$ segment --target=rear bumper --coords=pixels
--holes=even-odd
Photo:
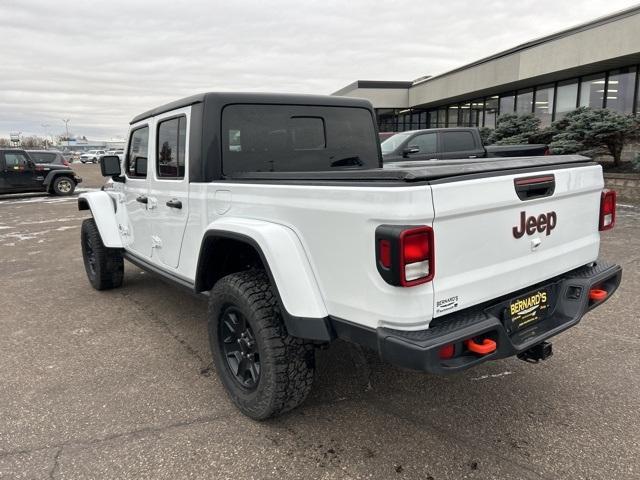
[[[503,320],[511,300],[526,292],[518,292],[478,308],[469,309],[436,319],[429,329],[418,331],[402,331],[379,327],[375,332],[375,346],[384,360],[397,366],[439,374],[445,374],[463,370],[487,361],[517,355],[577,324],[584,314],[603,303],[613,294],[620,284],[622,273],[622,267],[599,262],[592,265],[583,267],[543,283],[537,287],[552,286],[557,296],[555,307],[550,315],[530,326],[515,332],[509,332]],[[496,342],[496,350],[486,355],[479,355],[466,350],[463,342],[473,337],[490,338]],[[372,336],[353,331],[353,326],[347,329],[334,323],[334,328],[339,337],[371,345]],[[440,359],[440,348],[450,344],[456,344],[456,357],[448,359]],[[593,288],[606,290],[608,296],[603,300],[590,300],[589,291]]]

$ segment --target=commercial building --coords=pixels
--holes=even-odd
[[[548,36],[531,41],[445,73],[408,82],[399,81],[356,81],[333,94],[370,99],[376,110],[380,131],[399,131],[427,128],[462,126],[495,127],[496,118],[502,113],[535,114],[545,126],[580,106],[611,109],[625,114],[640,113],[640,5]]]

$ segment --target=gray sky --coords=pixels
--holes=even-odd
[[[125,135],[129,120],[138,113],[171,100],[203,91],[273,91],[328,94],[357,79],[412,80],[423,75],[440,73],[532,39],[633,5],[636,1],[612,0],[559,1],[555,0],[482,1],[358,0],[205,1],[117,0],[99,2],[59,0],[0,0],[0,137],[12,131],[43,135],[47,123],[51,134],[64,132],[63,118],[70,118],[70,131],[96,140]]]

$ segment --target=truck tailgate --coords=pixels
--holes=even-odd
[[[462,177],[432,181],[432,191],[435,215],[434,224],[435,239],[434,318],[511,293],[586,264],[597,259],[599,248],[598,218],[603,180],[600,165],[589,165],[513,174],[507,171],[495,176],[483,176],[466,179]],[[526,185],[528,178],[554,177],[555,185],[552,196],[519,199],[514,182]]]

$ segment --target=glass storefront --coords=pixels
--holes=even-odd
[[[578,79],[574,79],[563,82],[559,82],[557,88],[555,111],[555,120],[561,119],[566,114],[576,109],[577,105],[578,85]]]
[[[485,104],[484,121],[483,126],[491,128],[495,128],[495,123],[498,115],[499,97],[497,96],[493,96],[486,99]]]
[[[603,108],[605,86],[606,84],[605,75],[598,75],[594,75],[582,78],[580,86],[580,97],[579,106],[582,106],[596,108]]]
[[[515,102],[515,96],[512,94],[505,94],[500,97],[499,110],[499,114],[512,113],[514,112]]]
[[[616,70],[609,73],[607,85],[606,108],[616,111],[620,113],[628,114],[633,112],[635,90],[636,84],[636,67]]]
[[[534,107],[534,115],[541,120],[541,126],[548,126],[552,123],[554,102],[554,85],[547,85],[536,88]]]
[[[580,106],[587,106],[595,108],[606,108],[625,114],[640,114],[640,86],[638,66],[631,66],[578,78],[574,78],[521,90],[508,92],[487,97],[471,99],[454,104],[445,104],[429,110],[416,108],[407,110],[393,109],[377,109],[379,131],[401,131],[413,129],[440,128],[466,126],[494,128],[499,115],[507,113],[527,114],[532,113],[541,120],[541,126],[547,126]]]
[[[518,91],[516,99],[516,113],[519,115],[523,115],[532,113],[533,95],[533,89],[526,89],[528,90]]]

